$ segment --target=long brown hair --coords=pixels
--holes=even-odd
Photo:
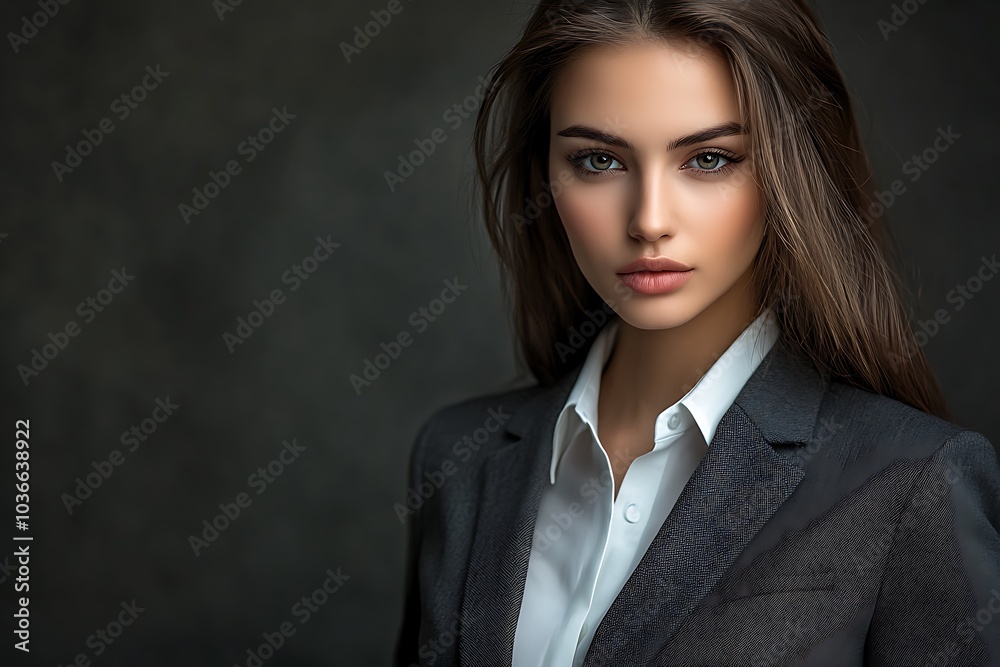
[[[872,175],[843,78],[811,9],[801,0],[541,0],[518,42],[491,71],[475,127],[474,146],[484,223],[500,264],[506,298],[512,302],[514,328],[524,360],[539,383],[550,384],[573,367],[585,352],[580,331],[592,333],[615,314],[580,273],[551,197],[560,183],[546,183],[550,127],[549,106],[552,84],[561,67],[588,46],[664,39],[686,47],[711,49],[726,60],[734,80],[754,173],[765,203],[765,236],[751,270],[759,300],[757,315],[769,307],[777,317],[782,340],[805,353],[824,375],[893,398],[945,419],[951,419],[941,389],[910,327],[912,314],[902,296],[904,288],[893,266],[897,257],[875,208]]]

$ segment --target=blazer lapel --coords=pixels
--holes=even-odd
[[[574,370],[521,406],[510,419],[506,429],[515,439],[490,451],[484,460],[480,473],[475,529],[461,606],[461,618],[468,619],[457,639],[460,665],[511,664],[515,633],[526,579],[533,531],[543,484],[547,480],[551,458],[552,436],[556,420],[582,368],[582,362]]]
[[[779,448],[779,444],[803,445],[811,437],[824,384],[808,363],[796,358],[779,340],[761,363],[721,421],[709,447],[650,546],[600,623],[583,665],[650,665],[691,611],[713,587],[766,522],[795,490],[805,474],[794,447]]]

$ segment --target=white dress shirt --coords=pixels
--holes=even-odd
[[[706,450],[721,419],[779,335],[772,313],[766,312],[751,323],[681,400],[662,411],[655,420],[653,450],[634,459],[622,480],[615,499],[611,463],[598,437],[598,401],[602,372],[615,343],[619,320],[610,322],[593,343],[576,382],[558,418],[553,433],[550,483],[542,491],[513,649],[513,667],[580,667],[599,623],[648,548]]]

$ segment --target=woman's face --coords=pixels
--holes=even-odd
[[[748,271],[761,244],[764,229],[760,192],[751,176],[734,83],[723,59],[681,44],[645,43],[614,47],[592,47],[561,70],[552,89],[549,171],[554,201],[580,269],[592,287],[628,323],[643,330],[678,327],[708,310],[744,319],[751,311]],[[650,272],[627,266],[641,258],[668,258],[691,270],[662,271],[663,265],[653,265]]]

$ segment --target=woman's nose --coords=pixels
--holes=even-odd
[[[676,230],[671,197],[666,181],[661,170],[651,170],[635,180],[634,188],[631,194],[631,207],[628,234],[638,239],[652,242],[664,236],[672,236]]]

